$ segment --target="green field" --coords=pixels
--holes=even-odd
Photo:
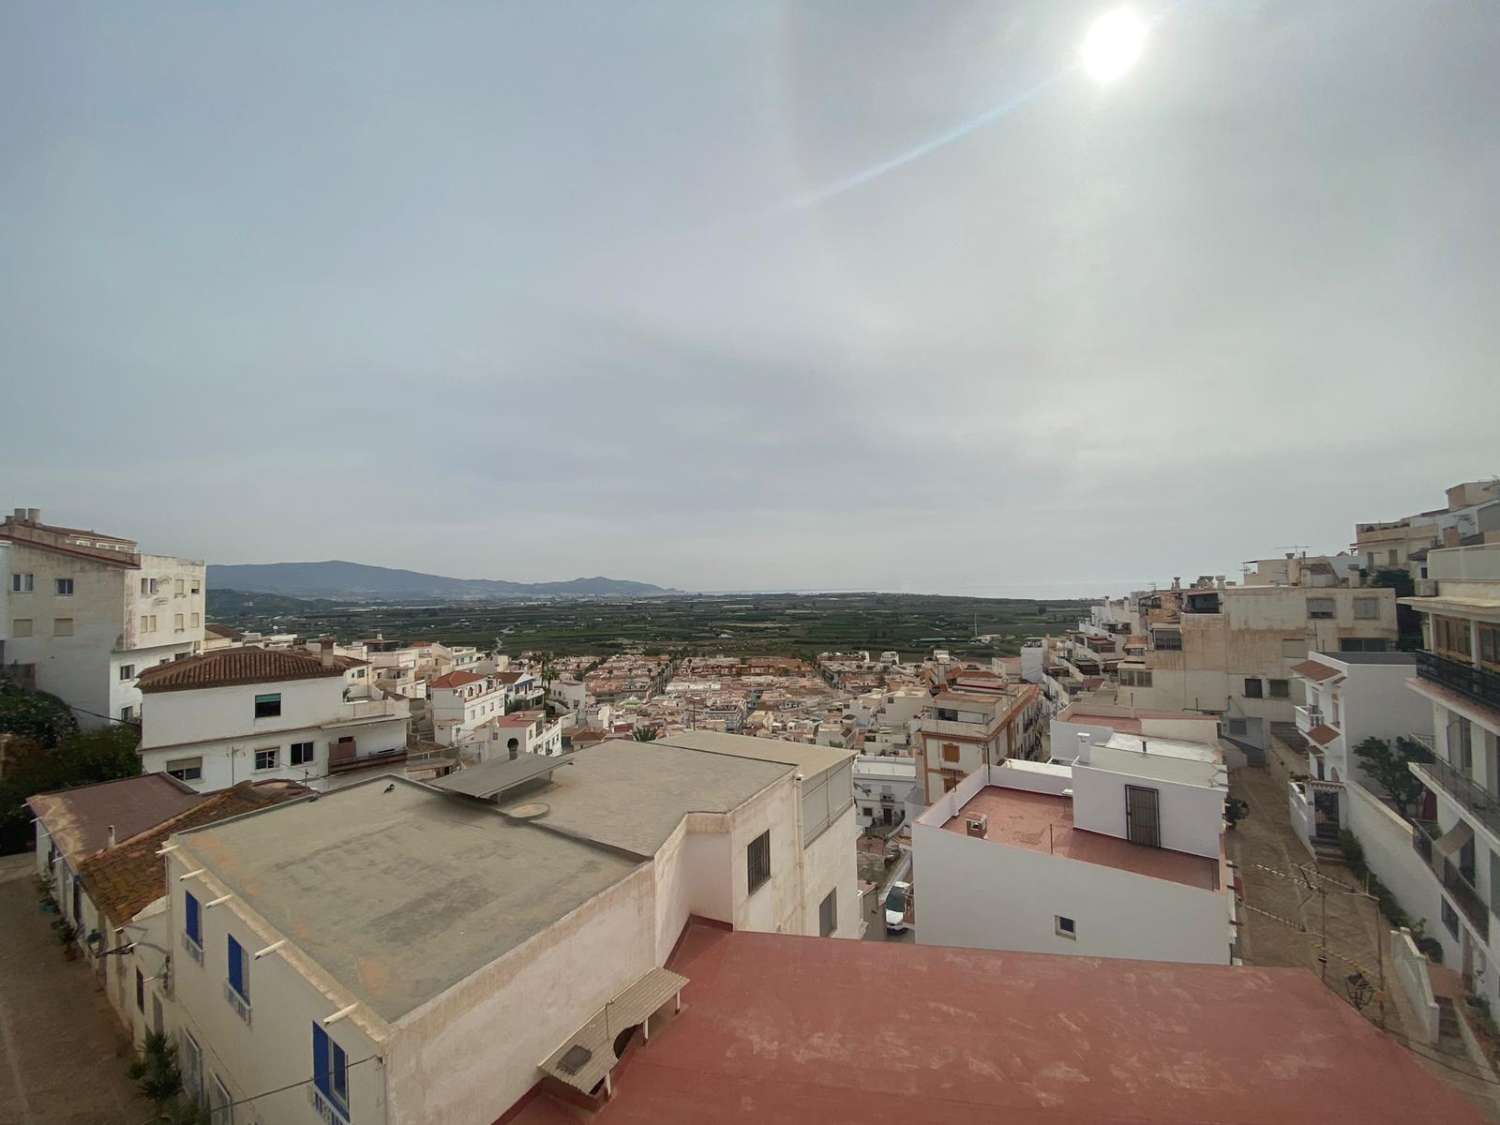
[[[560,655],[615,652],[633,646],[682,654],[721,652],[810,656],[826,650],[898,650],[907,661],[927,654],[934,646],[977,656],[1016,654],[1025,636],[1066,630],[1087,614],[1087,601],[994,599],[885,594],[692,596],[646,599],[527,602],[470,602],[423,606],[357,605],[210,589],[207,607],[211,621],[241,629],[335,635],[341,642],[379,634],[401,640],[434,640],[514,653],[537,649]],[[992,643],[976,642],[976,635],[996,635]]]

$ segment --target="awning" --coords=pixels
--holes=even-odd
[[[555,1052],[539,1065],[543,1072],[586,1094],[591,1094],[598,1084],[605,1080],[618,1060],[614,1052],[614,1039],[624,1030],[646,1022],[648,1017],[680,994],[689,979],[663,968],[654,968],[611,1001]]]
[[[1436,852],[1446,857],[1452,856],[1474,839],[1472,827],[1465,821],[1461,820],[1456,823],[1454,827],[1436,841],[1434,845]]]

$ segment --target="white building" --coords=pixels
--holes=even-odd
[[[860,828],[891,829],[899,826],[905,821],[906,809],[914,788],[919,788],[917,777],[918,767],[916,760],[908,756],[893,756],[859,755],[854,761],[852,779],[857,807],[857,822]]]
[[[403,763],[406,757],[410,707],[405,699],[364,699],[368,675],[364,663],[334,654],[330,643],[317,656],[300,650],[245,647],[220,650],[145,672],[140,678],[143,695],[141,757],[144,772],[167,772],[200,791],[227,788],[242,780],[284,778],[322,787],[329,777],[362,767]]]
[[[1011,685],[995,693],[941,689],[927,700],[919,717],[915,719],[914,743],[925,800],[928,804],[982,766],[997,764],[1009,757],[1033,757],[1040,752],[1043,714],[1040,692],[1034,684]]]
[[[1119,744],[1093,745],[1084,736],[1072,767],[1012,760],[976,771],[934,802],[913,825],[914,874],[919,905],[918,941],[925,944],[1227,965],[1232,958],[1234,895],[1222,837],[1228,774],[1212,748],[1134,740],[1116,735]]]
[[[432,720],[435,740],[442,745],[450,746],[462,744],[482,725],[505,715],[506,687],[491,676],[484,676],[468,671],[455,671],[429,681],[427,685],[428,713]]]
[[[204,639],[204,563],[139,552],[136,542],[95,532],[42,524],[39,509],[20,509],[0,523],[0,541],[8,545],[5,555],[4,631],[0,631],[0,662],[18,672],[22,681],[64,699],[84,727],[138,718],[141,696],[135,679],[145,669],[198,652]]]
[[[687,982],[661,969],[693,915],[744,930],[857,937],[851,803],[836,814],[826,807],[834,774],[847,777],[847,757],[809,758],[812,749],[758,742],[755,755],[632,742],[610,743],[560,759],[508,759],[461,772],[431,787],[385,777],[175,836],[166,858],[175,1006],[171,1014],[187,1086],[214,1107],[257,1093],[256,1120],[479,1125],[497,1120],[542,1083],[573,1085],[577,1097],[598,1104],[626,1031],[646,1023]],[[822,863],[824,844],[837,845],[840,863]],[[777,754],[798,757],[798,766],[770,759]]]

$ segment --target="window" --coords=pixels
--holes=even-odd
[[[54,630],[53,635],[56,637],[66,637],[74,635],[74,619],[70,617],[59,617],[54,619]]]
[[[212,1125],[233,1125],[233,1100],[226,1087],[217,1076],[213,1076],[208,1093],[208,1102],[209,1120]]]
[[[201,929],[201,906],[195,895],[189,891],[184,893],[184,933],[186,938],[201,949],[202,938]]]
[[[1373,552],[1366,552],[1366,569],[1373,571],[1375,568],[1375,556]]]
[[[1076,940],[1076,921],[1069,917],[1058,915],[1055,919],[1055,931],[1057,935],[1072,940]]]
[[[1228,719],[1228,732],[1231,737],[1244,737],[1246,733],[1246,721],[1242,719]]]
[[[1469,661],[1472,655],[1470,631],[1470,621],[1440,616],[1434,616],[1432,620],[1433,636],[1433,643],[1436,650],[1460,660]]]
[[[190,615],[190,626],[195,629],[199,628],[201,624],[201,617],[199,613],[195,612]]]
[[[121,708],[119,719],[125,722],[133,722],[135,719],[135,709],[133,705],[126,705]]]
[[[185,632],[185,614],[174,614],[173,622],[174,632]]]
[[[12,592],[32,592],[34,589],[34,574],[28,573],[16,573],[12,575]]]
[[[180,597],[185,596],[186,590],[186,584],[184,579],[179,578],[174,581],[174,596]]]
[[[193,595],[197,595],[201,593],[201,580],[197,578],[190,579],[190,593]]]
[[[1398,549],[1392,548],[1387,551],[1387,561],[1389,566],[1397,566],[1399,561]]]
[[[1286,699],[1290,697],[1289,686],[1289,681],[1285,679],[1269,679],[1266,681],[1268,690],[1268,697],[1275,699]]]
[[[142,577],[141,581],[141,595],[153,595],[157,593],[159,584],[158,579]]]
[[[1449,764],[1469,775],[1473,772],[1473,743],[1471,722],[1466,717],[1452,716],[1447,727],[1447,755]]]
[[[770,832],[766,831],[750,843],[747,849],[747,871],[748,893],[753,893],[770,879]]]
[[[1336,614],[1336,603],[1333,598],[1325,597],[1308,597],[1306,604],[1308,618],[1316,619],[1333,619]]]
[[[873,818],[874,814],[873,807],[867,806],[861,806],[861,815],[868,817]]]
[[[135,974],[135,997],[138,1010],[144,1012],[145,1008],[144,1001],[145,994],[144,983],[144,977],[140,969],[136,967]]]
[[[819,908],[820,918],[820,936],[827,937],[831,936],[837,928],[837,892],[835,887],[822,901]]]
[[[258,771],[269,770],[278,768],[279,748],[273,747],[254,751],[254,768]]]
[[[956,709],[940,708],[936,708],[936,716],[938,720],[954,722],[958,721],[958,713]]]
[[[1153,647],[1158,650],[1167,651],[1181,651],[1183,647],[1181,633],[1177,631],[1158,631],[1152,633]]]
[[[961,753],[960,747],[956,744],[948,743],[944,743],[942,749],[942,759],[944,762],[957,763],[960,761]]]
[[[291,743],[289,765],[296,766],[310,764],[315,759],[314,743],[310,742]]]
[[[122,682],[135,678],[135,666],[132,664],[120,665],[119,672],[119,678]]]
[[[1460,933],[1457,913],[1445,897],[1441,897],[1441,918],[1446,929],[1454,940],[1459,940]]]
[[[347,1121],[349,1115],[348,1068],[347,1054],[318,1023],[313,1022],[313,1067],[315,1088],[338,1114]]]
[[[28,618],[14,618],[12,624],[12,636],[17,639],[24,638],[28,638],[33,636],[33,620]]]
[[[189,782],[202,780],[202,757],[197,757],[168,760],[165,765],[165,772],[179,780]]]
[[[227,935],[228,982],[231,989],[244,1001],[249,1002],[249,959],[246,949],[231,935]]]
[[[201,1073],[201,1048],[187,1029],[181,1029],[181,1068],[183,1089],[192,1103],[198,1103],[202,1096]]]
[[[270,693],[268,694],[257,694],[254,698],[254,718],[277,717],[281,715],[281,693]]]
[[[157,625],[157,620],[155,615],[142,615],[140,619],[140,630],[144,633],[155,632]]]
[[[55,595],[61,597],[71,597],[74,593],[74,580],[71,578],[57,578],[55,581]]]
[[[1373,597],[1356,597],[1353,602],[1354,612],[1354,617],[1359,620],[1374,620],[1379,618],[1379,600]]]
[[[1244,681],[1244,694],[1246,698],[1253,698],[1257,699],[1263,697],[1263,685],[1260,678],[1257,677],[1253,678],[1246,678]]]
[[[1340,651],[1347,652],[1384,652],[1387,648],[1387,641],[1382,638],[1347,638],[1340,638]]]

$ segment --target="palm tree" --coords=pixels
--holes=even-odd
[[[658,736],[658,732],[656,728],[651,726],[636,726],[632,732],[632,736],[635,741],[642,742],[653,742]]]

